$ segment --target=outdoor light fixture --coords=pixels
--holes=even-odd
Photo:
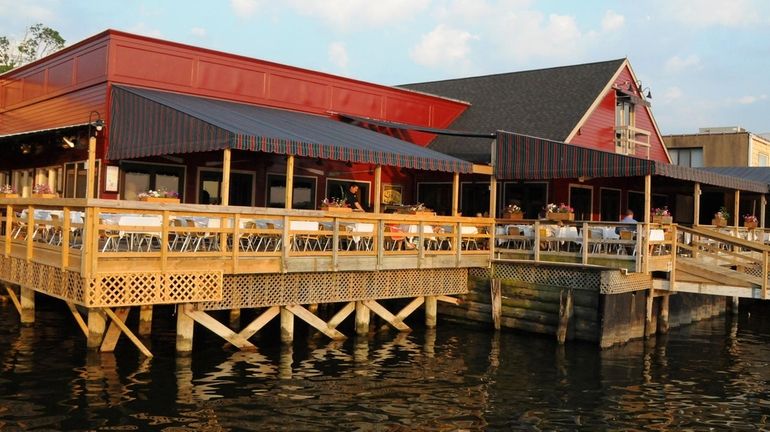
[[[91,136],[91,130],[92,126],[98,133],[102,130],[105,124],[104,120],[101,117],[99,111],[92,111],[89,113],[88,126],[89,130],[88,133],[89,139]],[[94,119],[94,115],[97,117]]]
[[[648,99],[652,99],[651,91],[649,86],[645,87],[643,86],[642,81],[636,81],[636,83],[626,81],[627,86],[626,91],[631,92],[636,88],[642,96]],[[646,90],[646,95],[645,93]]]
[[[69,138],[65,136],[62,139],[63,143],[62,147],[67,148],[74,148],[76,145],[75,140],[77,139],[73,137]]]
[[[21,153],[26,155],[27,154],[31,153],[32,147],[30,144],[22,144],[20,147],[20,149]]]

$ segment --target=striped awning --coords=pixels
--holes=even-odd
[[[550,140],[502,131],[497,134],[494,169],[497,179],[526,180],[540,180],[587,177],[621,177],[644,176],[649,174],[732,189],[762,193],[768,193],[768,184],[711,172],[703,169],[686,167],[650,160],[606,152]]]
[[[414,144],[325,117],[284,110],[227,101],[125,86],[113,86],[109,138],[108,159],[115,160],[153,156],[219,150],[227,148],[341,161],[437,171],[467,173],[473,172],[471,163]]]

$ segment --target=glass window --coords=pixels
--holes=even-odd
[[[121,162],[120,167],[122,186],[120,189],[120,195],[123,200],[134,200],[139,193],[149,190],[155,190],[162,189],[179,193],[181,197],[184,193],[184,167],[173,165],[128,162]]]
[[[294,176],[293,181],[292,204],[292,209],[316,209],[316,178],[311,176]],[[268,174],[267,189],[267,206],[281,208],[285,207],[286,176],[279,174]]]
[[[254,175],[250,173],[234,172],[230,172],[230,179],[228,204],[235,206],[249,206],[253,205],[253,191]],[[198,199],[200,204],[221,204],[222,176],[222,171],[201,170],[199,174],[200,179],[199,188],[199,195]]]
[[[369,199],[370,187],[370,183],[343,179],[327,179],[326,188],[326,196],[329,198],[335,198],[344,199],[346,191],[348,190],[350,184],[355,182],[359,187],[359,202],[364,209],[368,209],[370,204]]]
[[[137,172],[126,172],[125,175],[123,195],[123,199],[128,200],[136,200],[138,194],[150,189],[150,174]]]
[[[758,158],[758,166],[768,166],[768,155],[764,153],[759,153]]]

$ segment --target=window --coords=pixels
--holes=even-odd
[[[759,153],[758,156],[758,166],[768,166],[768,154],[763,153]]]
[[[308,176],[299,176],[295,175],[293,178],[292,209],[316,209],[316,177]],[[285,208],[286,176],[282,174],[267,174],[267,207]]]
[[[517,205],[522,208],[525,218],[532,219],[536,219],[541,211],[547,205],[548,191],[548,183],[540,182],[528,182],[524,183],[512,182],[506,182],[504,185],[504,198],[501,205],[506,206],[510,204]]]
[[[672,160],[672,164],[690,167],[703,167],[703,148],[674,148],[668,150]]]
[[[128,200],[135,200],[139,193],[149,190],[157,190],[161,189],[179,193],[181,199],[184,194],[184,176],[185,168],[182,166],[174,165],[128,162],[121,162],[120,167],[122,178],[121,199]]]
[[[616,136],[615,141],[616,149],[616,153],[627,154],[631,155],[635,154],[635,139],[636,139],[634,127],[635,120],[634,113],[634,104],[629,100],[627,96],[623,94],[618,94],[616,106],[616,119],[615,124]]]
[[[87,168],[87,160],[82,162],[66,163],[64,166],[64,183],[64,197],[69,198],[86,198]],[[94,190],[96,196],[99,197],[99,185],[100,161],[96,160],[95,162],[96,174],[94,178],[95,183]]]
[[[417,202],[424,203],[426,207],[432,209],[440,215],[451,215],[452,207],[452,183],[443,183],[421,182],[417,184]],[[471,215],[470,210],[460,209],[466,215]]]
[[[327,179],[326,188],[326,197],[344,199],[346,191],[348,191],[350,183],[356,183],[359,187],[359,202],[364,209],[368,209],[370,205],[370,183],[366,182],[342,179]]]

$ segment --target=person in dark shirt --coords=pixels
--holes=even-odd
[[[361,212],[365,211],[361,205],[358,197],[359,187],[356,183],[351,183],[348,188],[348,190],[345,195],[345,201],[349,207],[353,209],[353,211]]]

